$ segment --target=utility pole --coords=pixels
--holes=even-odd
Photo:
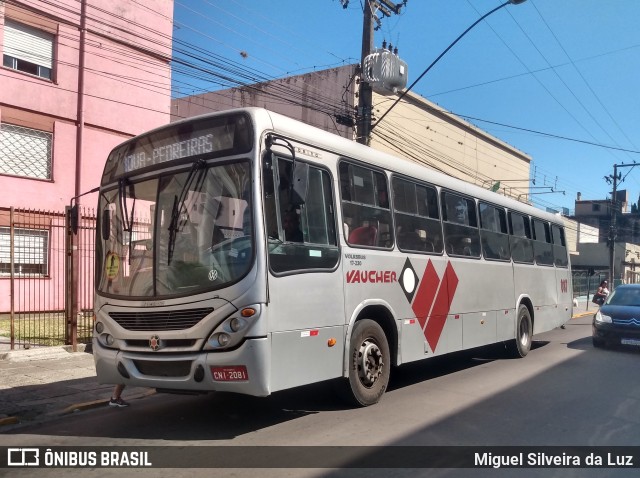
[[[614,282],[615,264],[614,260],[615,256],[615,242],[617,234],[616,228],[617,216],[617,190],[618,176],[617,169],[618,165],[614,164],[614,173],[612,178],[613,184],[611,203],[611,211],[610,228],[608,237],[609,241],[609,278],[611,291],[615,287]]]
[[[635,162],[630,164],[613,164],[614,172],[613,176],[604,176],[607,182],[612,181],[613,189],[612,188],[611,209],[611,213],[610,228],[608,237],[609,243],[609,273],[610,287],[615,287],[614,281],[615,267],[614,258],[615,260],[615,242],[617,238],[617,218],[618,210],[617,191],[618,181],[623,182],[626,177],[622,178],[620,173],[618,173],[618,168],[632,168],[640,165],[640,163]]]
[[[363,79],[363,75],[361,73],[359,92],[356,137],[357,142],[367,145],[369,142],[369,133],[371,125],[372,100],[373,94],[371,85]],[[364,4],[362,44],[361,55],[360,69],[364,68],[365,58],[370,55],[373,49],[374,38],[373,31],[373,23],[372,0],[365,0]]]
[[[373,52],[374,38],[374,30],[373,25],[374,19],[379,25],[380,21],[374,13],[374,9],[386,17],[390,17],[392,13],[396,14],[400,14],[400,8],[406,5],[407,0],[405,0],[401,3],[395,4],[390,0],[364,0],[363,25],[360,71],[360,79],[358,105],[356,127],[356,141],[362,144],[369,144],[372,119],[372,106],[373,92],[372,87],[368,82],[363,79],[363,70],[365,63],[365,59]],[[342,0],[343,8],[346,0]]]

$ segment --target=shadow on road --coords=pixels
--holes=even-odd
[[[131,407],[124,409],[113,409],[106,406],[40,423],[18,426],[3,434],[33,434],[57,436],[77,436],[115,438],[159,439],[158,430],[162,429],[162,436],[176,440],[228,440],[309,415],[325,412],[349,410],[354,406],[343,399],[335,392],[346,384],[344,378],[277,392],[268,397],[257,397],[221,392],[198,395],[155,394],[140,400],[131,400]],[[397,390],[442,377],[494,361],[510,358],[503,346],[498,345],[455,353],[425,361],[406,364],[392,371],[389,391]],[[58,390],[87,386],[90,382],[85,379],[60,382],[52,385],[45,390],[34,387],[16,387],[15,392],[24,398],[25,391],[37,398],[39,394],[51,394]],[[533,349],[543,347],[548,342],[534,341]]]

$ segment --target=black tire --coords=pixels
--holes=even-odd
[[[355,323],[351,337],[349,348],[349,374],[348,381],[352,399],[360,406],[369,406],[378,402],[388,387],[391,364],[391,360],[388,343],[383,330],[374,320],[364,319]]]
[[[521,304],[518,309],[516,324],[516,338],[511,341],[507,344],[508,349],[511,355],[516,358],[521,358],[526,356],[531,349],[533,328],[531,316],[529,310],[525,305]]]
[[[592,337],[592,341],[594,348],[606,348],[606,342],[602,339],[596,337]]]

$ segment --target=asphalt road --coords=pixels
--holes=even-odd
[[[331,384],[320,384],[277,393],[266,399],[229,394],[213,394],[200,396],[152,395],[125,409],[100,408],[37,425],[24,427],[0,435],[0,446],[154,446],[205,447],[212,452],[220,446],[240,446],[239,451],[229,447],[229,456],[246,451],[247,464],[265,446],[426,446],[519,446],[526,447],[557,446],[560,452],[574,446],[640,446],[640,383],[638,376],[640,352],[636,350],[592,348],[590,336],[590,317],[572,320],[567,326],[535,337],[533,349],[525,359],[510,359],[497,347],[456,354],[398,368],[393,371],[391,387],[378,405],[362,409],[350,408],[337,398]],[[246,468],[190,469],[188,464],[169,470],[136,470],[137,476],[191,477],[196,476],[454,476],[637,476],[640,463],[635,463],[636,469],[607,468],[519,469],[409,469],[399,466],[382,470],[360,469],[322,469],[276,468],[255,470]],[[90,470],[38,470],[38,476],[118,476],[124,470],[98,469]],[[352,458],[366,461],[366,453],[375,454],[377,448],[362,448],[364,455]],[[27,470],[11,470],[11,476],[31,476]]]

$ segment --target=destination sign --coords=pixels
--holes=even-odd
[[[137,150],[123,158],[124,166],[124,170],[128,172],[165,162],[206,154],[214,151],[214,136],[211,132],[200,136],[167,144],[150,149]],[[217,149],[227,149],[219,146]],[[230,144],[227,148],[233,144],[231,139]]]
[[[102,183],[107,184],[125,175],[171,163],[204,157],[208,159],[225,155],[235,155],[249,152],[252,148],[253,132],[251,121],[246,114],[236,113],[225,115],[217,115],[169,125],[134,138],[115,148],[109,156],[103,174]]]

